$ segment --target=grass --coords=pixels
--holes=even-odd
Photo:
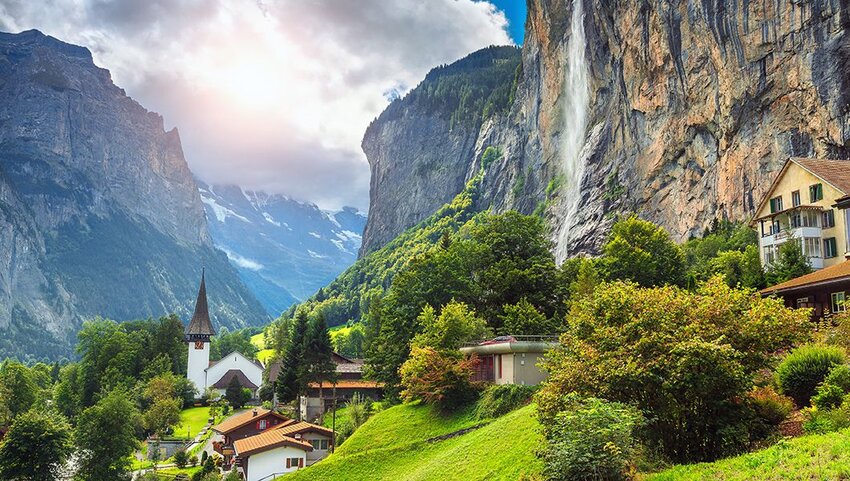
[[[775,445],[766,449],[710,463],[677,466],[665,471],[644,477],[645,481],[700,480],[706,479],[741,480],[755,479],[767,481],[784,480],[823,480],[850,479],[850,429],[834,433],[819,435],[811,435],[781,441]]]
[[[266,365],[270,359],[274,356],[274,349],[265,349],[265,333],[260,333],[251,337],[251,343],[259,349],[259,352],[257,352],[257,360]]]
[[[534,406],[525,407],[493,421],[483,427],[450,439],[429,443],[426,439],[477,424],[470,408],[454,415],[442,417],[429,407],[414,405],[403,405],[390,408],[373,416],[335,453],[322,462],[284,478],[292,481],[317,479],[350,480],[397,480],[416,481],[462,479],[466,481],[487,480],[517,480],[524,474],[539,474],[543,466],[533,452],[543,441],[534,413]]]
[[[205,427],[208,423],[209,417],[209,407],[193,407],[182,410],[180,414],[180,424],[175,430],[173,439],[192,439],[200,433],[201,429]]]

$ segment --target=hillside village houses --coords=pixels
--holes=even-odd
[[[795,158],[790,158],[779,172],[757,208],[752,223],[758,232],[760,255],[763,267],[767,268],[776,260],[779,246],[786,242],[799,242],[814,272],[762,290],[763,295],[777,295],[783,298],[787,307],[812,308],[815,320],[846,309],[844,302],[850,287],[850,204],[850,161]]]
[[[269,409],[254,407],[230,417],[211,428],[215,434],[212,440],[213,450],[222,455],[224,470],[236,469],[248,481],[264,480],[308,466],[324,458],[333,450],[335,435],[332,430],[306,422],[299,422]],[[215,332],[209,315],[204,274],[203,272],[193,315],[185,330],[185,339],[188,344],[187,378],[195,384],[196,395],[200,396],[208,388],[213,388],[223,394],[230,382],[235,378],[242,387],[249,388],[255,399],[263,380],[263,366],[237,352],[230,353],[217,362],[209,362],[210,344]],[[333,353],[347,364],[355,364],[351,360]]]

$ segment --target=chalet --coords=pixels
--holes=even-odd
[[[197,397],[201,395],[209,387],[213,387],[223,394],[231,380],[236,378],[242,386],[251,390],[252,396],[256,398],[258,388],[262,383],[263,367],[258,363],[249,359],[237,352],[230,353],[217,362],[209,362],[211,338],[216,334],[209,315],[205,281],[205,274],[202,270],[202,275],[194,312],[192,318],[185,331],[185,340],[188,344],[187,378],[194,384]]]
[[[763,267],[768,267],[776,260],[778,247],[789,240],[800,244],[813,269],[827,268],[842,263],[850,253],[850,236],[847,229],[850,224],[850,171],[850,161],[795,158],[790,158],[782,167],[757,208],[751,224],[758,231],[760,255]]]
[[[832,314],[846,311],[845,301],[850,291],[850,259],[843,262],[761,290],[762,295],[775,295],[782,298],[787,307],[800,308],[811,308],[813,320],[829,319]]]
[[[306,422],[299,422],[297,423],[284,425],[274,428],[274,431],[278,432],[286,436],[309,443],[313,449],[306,454],[306,465],[309,466],[320,460],[325,458],[333,450],[335,439],[334,431],[319,425],[313,424]]]
[[[558,345],[557,337],[551,336],[502,336],[496,338],[474,343],[463,347],[459,350],[467,356],[476,356],[478,360],[473,380],[498,384],[538,385],[546,379],[546,375],[537,365],[547,351]]]
[[[233,449],[237,457],[237,470],[241,472],[242,478],[248,481],[270,480],[287,473],[292,472],[307,465],[307,456],[313,449],[311,443],[287,435],[280,430],[272,430],[260,434],[237,440],[234,444]]]
[[[340,405],[351,400],[355,394],[375,400],[380,400],[383,396],[383,384],[363,379],[363,361],[346,357],[334,352],[331,359],[335,364],[336,382],[310,383],[305,396],[301,397],[299,409],[302,419],[316,419],[335,405]],[[269,366],[268,379],[272,382],[277,379],[281,369],[281,361],[276,361]]]
[[[224,457],[224,463],[227,467],[231,464],[235,453],[234,448],[236,441],[258,435],[273,428],[294,424],[296,422],[273,411],[261,408],[255,408],[230,417],[221,423],[212,427],[218,438],[213,440],[213,449]]]

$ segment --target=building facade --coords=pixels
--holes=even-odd
[[[549,336],[503,336],[490,340],[484,341],[460,348],[461,352],[468,356],[476,355],[478,361],[474,377],[474,381],[490,382],[498,384],[538,385],[546,379],[546,373],[539,368],[538,364],[548,350],[558,345],[557,338]]]
[[[845,200],[844,204],[850,205],[850,161],[792,158],[785,163],[757,208],[751,225],[756,228],[759,238],[759,246],[762,265],[767,268],[775,262],[779,247],[786,242],[792,241],[800,244],[813,269],[820,269],[840,264],[850,252],[850,237],[846,228],[850,225],[850,214],[839,201]]]
[[[213,327],[209,316],[205,284],[205,274],[202,270],[202,275],[197,299],[193,316],[185,331],[185,339],[188,344],[187,377],[195,386],[196,396],[200,396],[206,387],[206,370],[209,366],[211,337],[215,335],[215,331]]]

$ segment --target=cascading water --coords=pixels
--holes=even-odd
[[[585,164],[582,153],[587,128],[589,101],[589,76],[586,55],[586,38],[584,28],[583,0],[573,0],[573,10],[566,53],[567,61],[562,95],[563,103],[564,126],[562,135],[560,156],[563,180],[560,195],[563,213],[559,214],[561,225],[556,237],[556,256],[559,262],[565,260],[569,247],[571,230],[580,200],[580,187],[585,168]]]

